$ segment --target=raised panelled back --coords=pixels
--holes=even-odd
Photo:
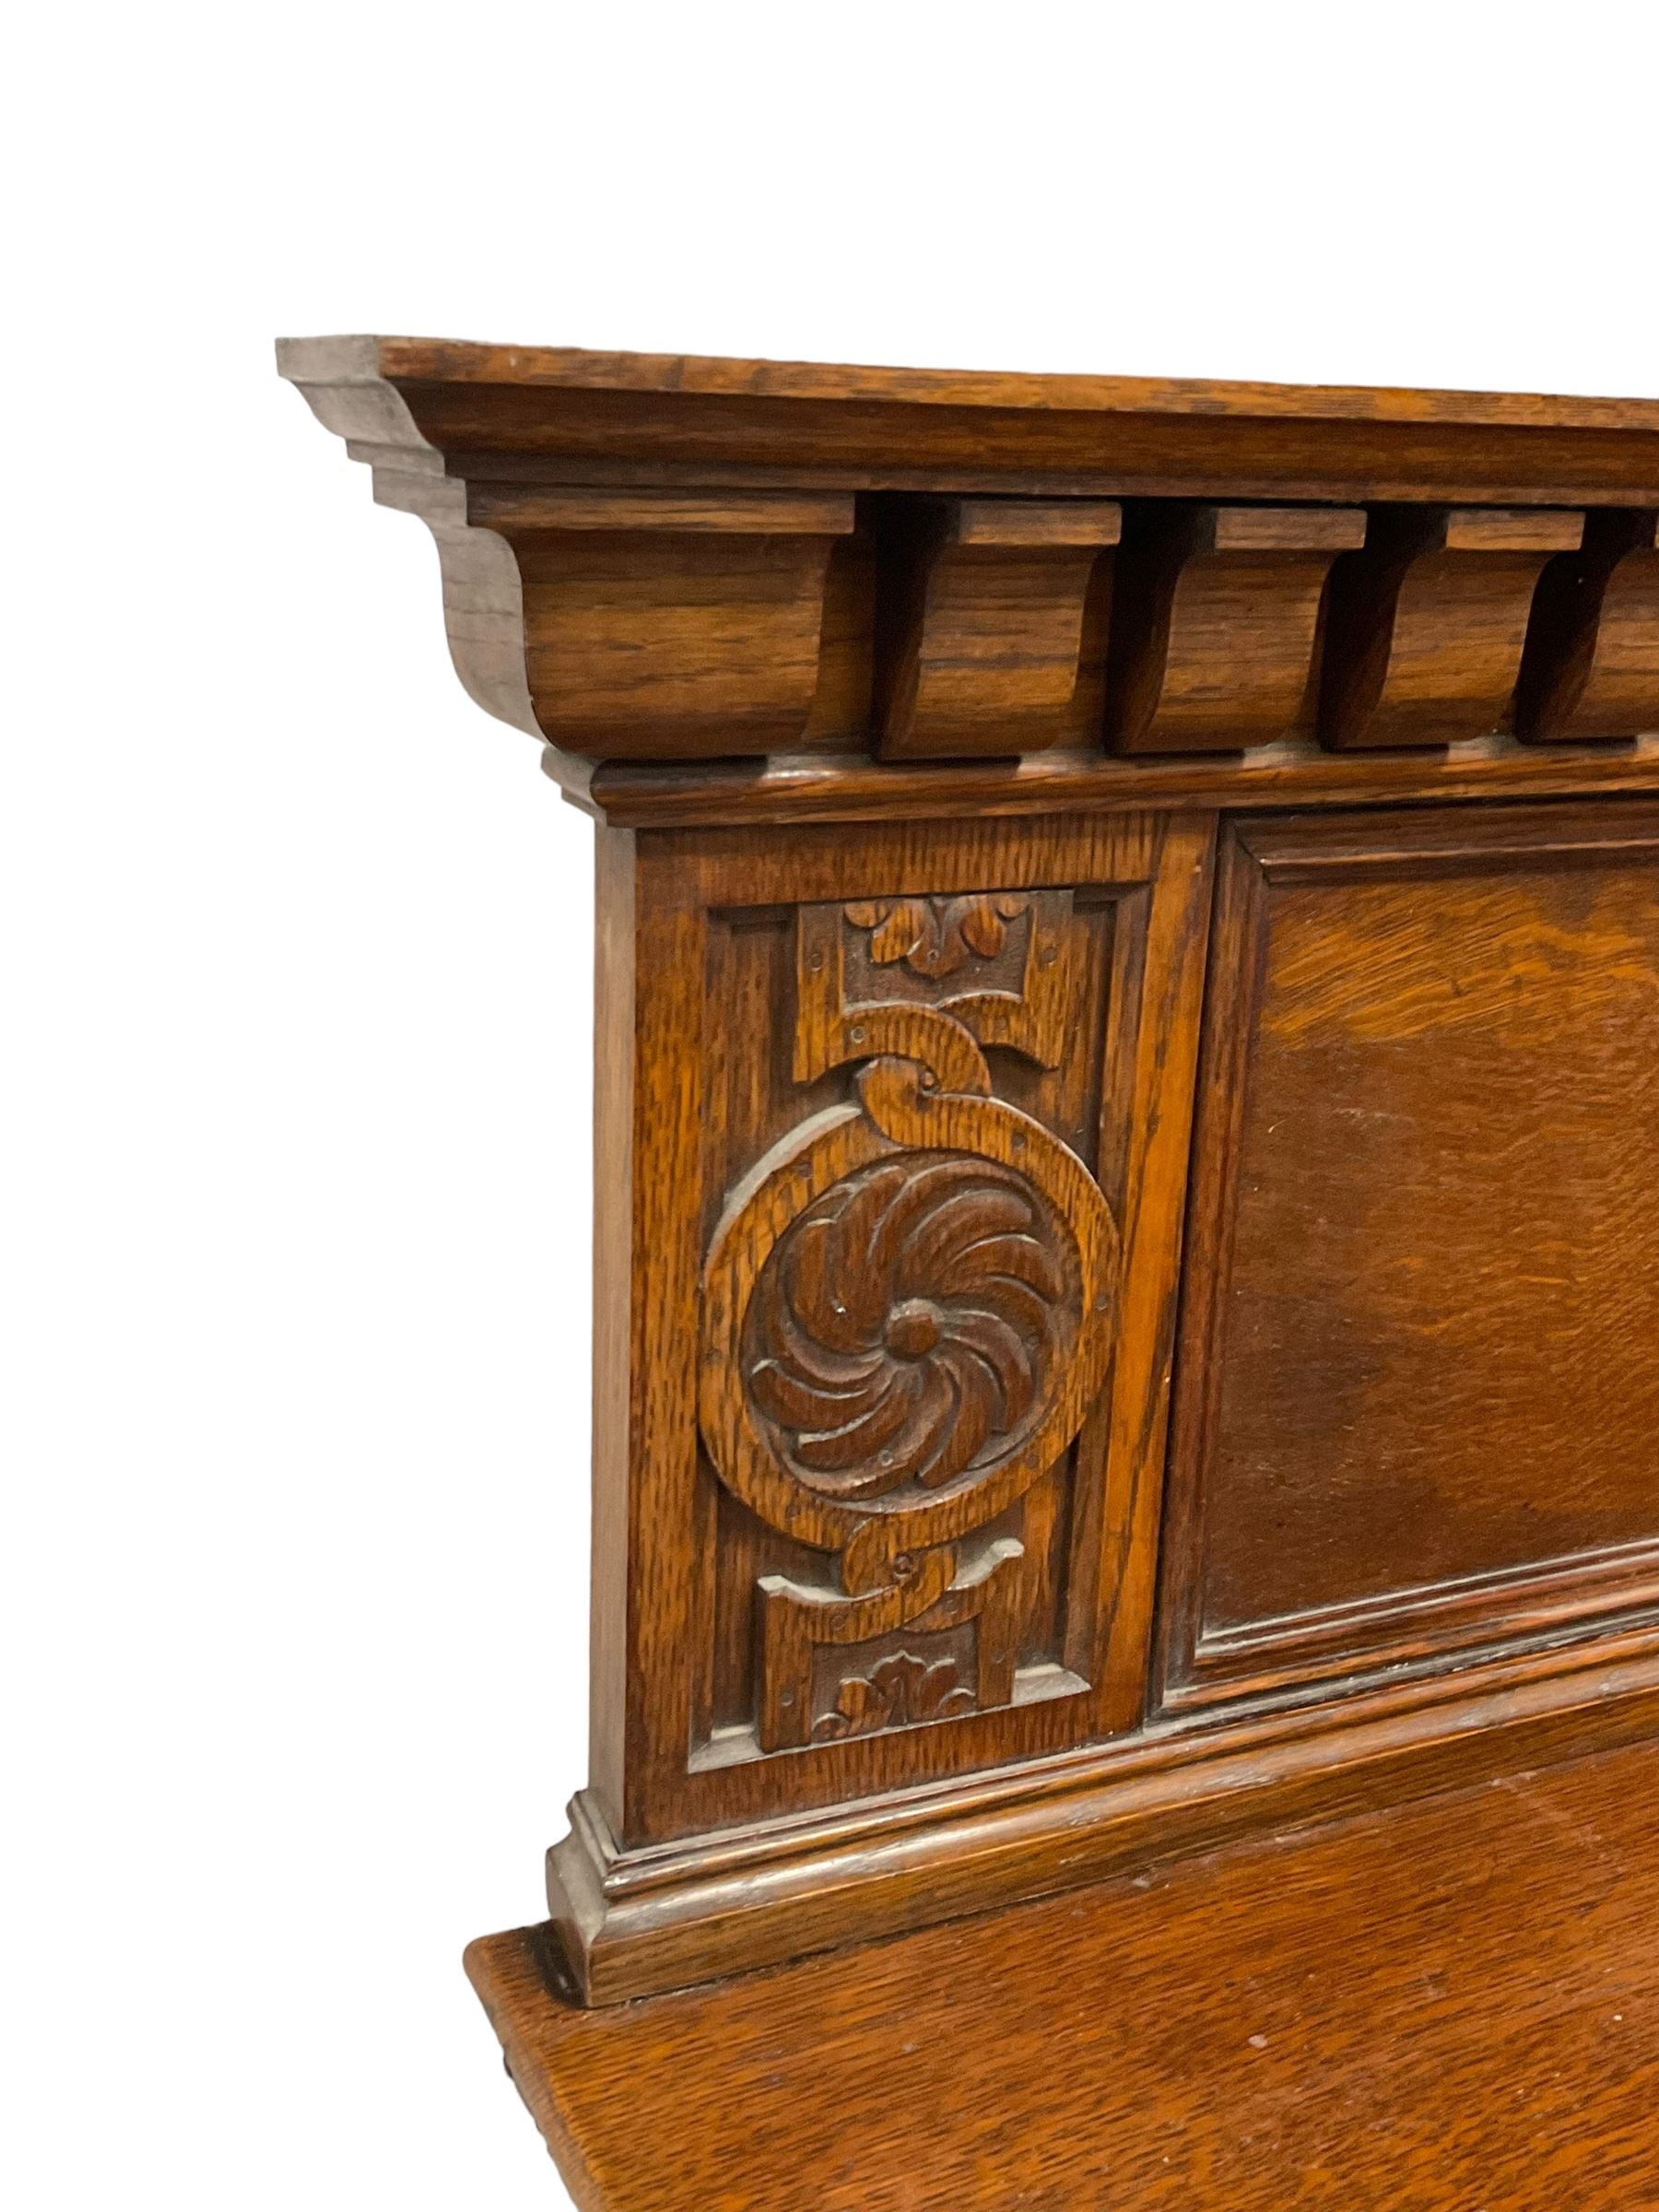
[[[548,1864],[559,1948],[584,1999],[607,2004],[1006,1905],[1428,1787],[1488,1782],[1654,1734],[1659,1677],[1659,403],[861,370],[350,336],[287,344],[280,364],[393,505],[423,518],[439,547],[453,659],[476,700],[545,745],[543,768],[600,827],[591,1778]],[[1186,2032],[1181,2007],[1143,1997],[1127,2013]]]
[[[1206,1041],[1166,1563],[1165,1699],[1174,1706],[1298,1685],[1659,1604],[1659,806],[1636,800],[1591,811],[1571,805],[1245,820],[1225,833]]]

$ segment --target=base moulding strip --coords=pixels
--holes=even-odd
[[[1659,2050],[1659,1745],[1647,1742],[1279,1836],[1258,1836],[1140,1875],[637,2004],[586,2010],[575,2002],[555,1933],[545,1926],[479,1939],[465,1961],[518,2088],[582,2212],[987,2212],[1088,2206],[1126,2212],[1287,2212],[1291,2204],[1452,2212],[1630,2212],[1659,2203],[1659,2147],[1653,2126]]]
[[[1153,1735],[1111,1748],[991,1778],[971,1790],[861,1806],[852,1815],[621,1853],[586,1797],[572,1805],[572,1832],[548,1853],[549,1911],[585,2003],[613,2004],[992,1910],[1212,1847],[1235,1838],[1337,1817],[1634,1742],[1659,1731],[1659,1630],[1648,1629],[1595,1642],[1493,1662],[1453,1677],[1392,1685],[1329,1705]]]

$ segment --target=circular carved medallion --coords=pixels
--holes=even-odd
[[[747,1310],[743,1364],[747,1396],[782,1465],[806,1488],[830,1499],[875,1500],[912,1488],[920,1495],[991,1468],[1016,1450],[1040,1411],[1078,1324],[1078,1281],[1069,1239],[1029,1179],[996,1161],[960,1152],[900,1151],[833,1182],[785,1229],[761,1269]]]
[[[1052,1466],[1075,1436],[1100,1384],[1109,1352],[1118,1236],[1102,1195],[1080,1160],[1039,1123],[995,1098],[938,1094],[913,1063],[888,1056],[863,1073],[860,1106],[829,1107],[779,1142],[735,1192],[712,1241],[703,1271],[700,1407],[703,1438],[720,1479],[771,1526],[818,1548],[840,1552],[850,1592],[903,1579],[897,1563],[988,1524]]]

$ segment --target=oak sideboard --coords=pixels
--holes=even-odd
[[[587,2212],[1144,2212],[1149,2207],[1640,2212],[1659,2192],[1659,402],[826,367],[351,336],[283,341],[280,371],[438,545],[451,655],[474,700],[523,732],[598,837],[593,1616],[589,1776],[547,1860],[547,1922],[474,1945],[467,1965],[571,2193]]]

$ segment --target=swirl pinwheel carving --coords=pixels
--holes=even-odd
[[[850,1595],[906,1583],[898,1566],[987,1525],[1047,1470],[1074,1437],[1106,1364],[1116,1233],[1099,1187],[1069,1149],[1034,1119],[991,1095],[945,1092],[930,1066],[884,1053],[859,1073],[859,1103],[829,1107],[782,1139],[734,1193],[704,1261],[700,1406],[704,1441],[722,1481],[771,1527],[812,1547],[837,1554]]]
[[[1077,1325],[1075,1286],[1068,1290],[1051,1210],[1025,1177],[993,1160],[960,1152],[900,1152],[833,1183],[788,1227],[761,1270],[749,1308],[746,1368],[748,1394],[783,1463],[805,1487],[827,1498],[872,1500],[912,1488],[931,1492],[1005,1459],[1018,1445],[1045,1397],[1055,1363]]]

